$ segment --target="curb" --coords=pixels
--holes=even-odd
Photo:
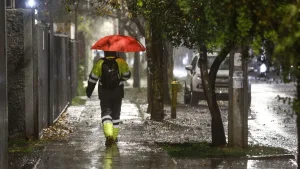
[[[276,155],[272,155],[256,156],[251,156],[243,158],[242,156],[242,159],[253,160],[261,160],[276,159],[296,159],[294,155],[290,154],[280,154]]]

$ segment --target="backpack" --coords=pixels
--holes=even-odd
[[[112,90],[119,86],[121,81],[119,71],[118,65],[116,61],[117,57],[111,59],[103,58],[104,61],[102,65],[102,74],[101,78],[102,88],[108,90]]]

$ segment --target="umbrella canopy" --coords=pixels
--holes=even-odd
[[[133,52],[144,51],[146,50],[144,46],[138,41],[133,37],[129,36],[121,35],[112,35],[101,38],[90,48],[92,49],[108,51],[125,52]]]

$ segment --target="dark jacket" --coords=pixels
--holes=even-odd
[[[94,65],[92,70],[89,76],[88,85],[86,89],[87,98],[88,97],[90,97],[93,91],[95,86],[97,83],[98,81],[98,94],[100,101],[101,99],[110,98],[123,98],[124,96],[124,82],[130,78],[131,77],[131,73],[129,69],[128,65],[124,59],[120,58],[116,58],[116,62],[117,62],[121,79],[121,81],[120,86],[117,87],[113,90],[111,90],[103,89],[101,83],[102,65],[104,61],[104,59],[101,59],[97,61]],[[110,58],[110,56],[105,58],[109,59],[113,59],[116,57],[111,56]]]

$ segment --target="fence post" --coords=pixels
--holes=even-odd
[[[32,136],[37,136],[37,108],[37,100],[36,96],[37,92],[37,87],[35,83],[36,73],[37,69],[35,69],[37,65],[35,65],[35,51],[33,41],[34,43],[33,35],[34,29],[33,24],[34,26],[34,20],[33,18],[34,14],[34,10],[30,9],[24,9],[26,10],[21,10],[23,14],[24,25],[24,33],[23,31],[24,39],[24,61],[26,64],[24,69],[25,75],[25,87],[24,91],[25,93],[25,131],[27,135]]]
[[[77,50],[78,42],[74,40],[71,40],[70,43],[70,67],[71,83],[71,101],[76,95],[77,97],[77,91],[78,75],[78,55]]]
[[[178,83],[175,79],[172,83],[172,97],[171,112],[171,118],[175,119],[176,117],[176,112],[177,100],[178,84]]]
[[[55,84],[56,84],[55,72],[56,66],[56,59],[54,47],[54,35],[53,26],[52,11],[50,11],[49,16],[50,27],[49,36],[49,75],[50,79],[48,84],[49,86],[49,108],[48,112],[49,112],[48,118],[49,116],[48,123],[50,125],[52,125],[55,119],[55,117],[54,113],[56,109],[56,102],[55,98],[56,90]]]
[[[0,99],[0,168],[3,169],[7,169],[8,167],[8,128],[7,97],[7,66],[6,45],[6,1],[4,1],[6,0],[0,1],[0,32],[0,94],[1,92]]]

